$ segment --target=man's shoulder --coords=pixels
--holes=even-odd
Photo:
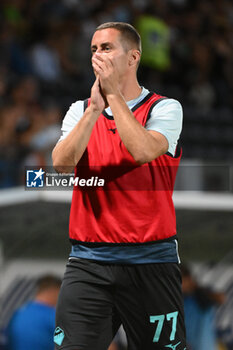
[[[69,110],[72,109],[78,109],[83,108],[83,106],[86,100],[77,100],[75,101],[70,105]]]
[[[182,109],[182,105],[181,104],[177,99],[163,95],[159,94],[155,92],[151,91],[151,92],[155,98],[156,102],[155,104],[156,108],[169,108]]]
[[[16,310],[15,315],[15,316],[19,316],[23,315],[27,313],[33,312],[34,308],[35,310],[35,305],[34,301],[29,301],[23,304]]]
[[[78,100],[74,102],[70,105],[70,106],[65,116],[64,121],[70,123],[76,122],[79,118],[80,119],[83,114],[84,110],[84,100]]]

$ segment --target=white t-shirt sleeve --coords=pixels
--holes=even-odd
[[[153,130],[158,132],[164,135],[167,140],[169,145],[168,152],[174,156],[175,154],[177,143],[182,129],[183,113],[182,106],[177,100],[173,99],[164,99],[154,106],[151,112],[151,116],[146,123],[145,128],[148,130]]]
[[[76,125],[79,121],[83,115],[84,111],[84,102],[80,100],[71,105],[65,116],[63,120],[61,129],[62,133],[62,134],[58,142],[66,138],[67,136]]]

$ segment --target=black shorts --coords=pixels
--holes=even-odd
[[[126,333],[129,350],[160,350],[164,349],[185,350],[186,344],[182,294],[181,289],[181,277],[178,265],[174,263],[130,265],[116,265],[101,263],[94,261],[73,258],[68,262],[58,301],[56,316],[56,327],[54,338],[56,349],[73,350],[106,350],[111,342],[121,323]]]

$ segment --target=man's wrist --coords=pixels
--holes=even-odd
[[[124,102],[124,98],[120,92],[116,92],[118,93],[113,93],[106,95],[106,98],[109,104],[109,106],[112,101],[118,101],[116,100],[120,101],[123,100]]]
[[[90,112],[90,115],[95,118],[97,119],[102,112],[102,110],[101,109],[96,107],[91,104],[89,104],[91,105],[87,107],[87,111]]]

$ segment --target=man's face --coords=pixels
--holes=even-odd
[[[121,34],[118,30],[111,28],[99,30],[94,33],[91,44],[91,51],[93,57],[97,53],[104,55],[108,55],[108,57],[112,60],[118,71],[120,76],[124,76],[128,66],[128,61],[129,53],[124,48],[121,41]]]

